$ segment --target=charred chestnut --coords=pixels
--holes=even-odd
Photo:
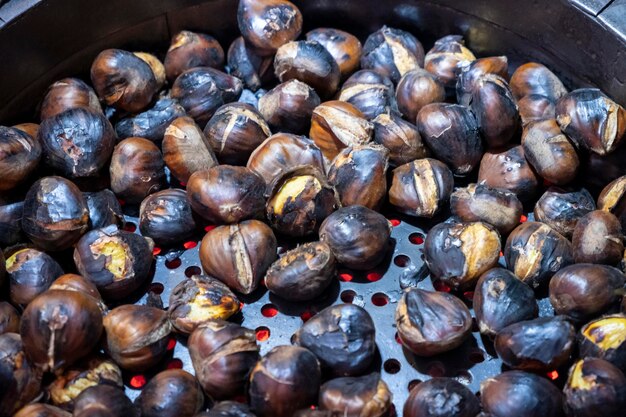
[[[115,386],[103,384],[103,385],[92,386],[86,389],[76,398],[73,413],[73,417],[139,417],[140,412],[124,393],[123,389]]]
[[[274,78],[273,69],[273,56],[259,56],[245,41],[241,36],[234,40],[228,50],[227,57],[227,62],[230,74],[242,80],[245,86],[254,92],[260,89],[262,85],[269,82]]]
[[[54,259],[44,252],[35,249],[27,248],[16,251],[6,259],[6,268],[9,280],[11,302],[17,305],[26,305],[31,302],[34,298],[48,289],[54,280],[63,274],[62,268]]]
[[[259,348],[257,344],[254,331],[240,326],[236,324],[220,320],[213,320],[207,322],[196,329],[191,335],[188,342],[189,350],[196,376],[205,393],[214,399],[229,398],[242,392],[247,382],[251,369],[257,362],[259,358]]]
[[[259,99],[258,108],[262,116],[273,130],[278,130],[285,132],[300,134],[307,132],[310,125],[310,120],[314,110],[321,102],[320,97],[309,85],[294,79],[280,84],[268,92]]]
[[[400,212],[413,216],[431,218],[442,209],[450,197],[454,186],[453,174],[447,166],[438,160],[425,158],[410,162],[400,166],[393,171],[392,185],[389,191],[389,202]]]
[[[233,401],[222,401],[213,406],[208,412],[204,412],[196,415],[195,417],[255,417],[250,408],[247,404],[242,403]]]
[[[174,35],[172,39],[164,61],[165,71],[168,79],[171,83],[182,73],[189,69],[197,67],[209,67],[220,68],[224,62],[224,50],[216,39],[209,35],[183,30]]]
[[[204,403],[204,396],[201,389],[193,375],[180,369],[171,369],[160,372],[147,383],[135,401],[136,406],[140,409],[142,417],[192,417],[201,410]]]
[[[410,288],[404,292],[398,304],[395,315],[395,319],[398,335],[403,345],[418,356],[431,356],[452,350],[461,345],[471,334],[472,320],[469,309],[460,299],[448,293],[428,291],[416,288]]]
[[[459,63],[459,71],[456,86],[456,95],[458,104],[469,106],[472,100],[472,96],[477,88],[480,88],[477,82],[487,74],[491,74],[500,77],[506,81],[508,78],[508,60],[506,56],[496,56],[492,57],[479,58],[473,61],[463,61]]]
[[[398,111],[394,90],[394,86],[391,80],[387,77],[373,70],[359,70],[347,79],[343,85],[339,94],[338,100],[347,102],[358,108],[369,121],[381,114]]]
[[[624,252],[624,246],[623,242],[624,238],[621,225],[617,217],[609,212],[601,210],[595,210],[580,218],[575,226],[572,238],[572,245],[575,263],[589,263],[615,265],[622,259]]]
[[[306,37],[307,41],[314,41],[320,43],[330,54],[338,65],[341,77],[344,80],[359,68],[362,51],[362,47],[360,42],[357,37],[339,29],[323,28],[318,28],[307,32]]]
[[[626,175],[616,179],[607,185],[602,191],[598,198],[598,209],[610,212],[617,216],[621,223],[623,230],[626,226]]]
[[[4,191],[12,189],[28,178],[38,166],[42,151],[41,145],[36,137],[32,137],[28,134],[18,129],[9,127],[0,126],[0,175],[3,179],[0,183],[0,191]]]
[[[404,74],[398,83],[396,90],[396,99],[399,110],[406,119],[412,123],[415,121],[420,110],[426,105],[445,101],[445,90],[443,85],[432,73],[420,68],[416,68]]]
[[[626,370],[626,316],[618,314],[599,318],[588,323],[580,329],[579,346],[580,357],[591,357],[600,358],[608,361],[622,370]]]
[[[16,244],[19,242],[24,240],[21,224],[24,204],[23,201],[18,201],[5,204],[0,203],[0,247],[8,247]],[[2,282],[2,266],[0,266],[0,285]]]
[[[20,321],[20,316],[16,309],[9,303],[5,301],[0,301],[0,335],[7,333],[19,333]]]
[[[494,268],[481,275],[476,285],[473,298],[473,306],[480,333],[493,338],[500,330],[514,323],[535,318],[538,313],[538,306],[532,289],[521,281],[509,271],[503,268]]]
[[[163,97],[156,102],[153,107],[143,112],[133,116],[122,119],[115,126],[116,135],[121,139],[132,137],[140,137],[145,138],[157,143],[162,141],[167,127],[177,118],[185,115],[185,110],[177,101],[167,97]]]
[[[57,407],[51,405],[38,403],[34,403],[26,406],[19,410],[13,417],[72,417],[72,414],[65,411]]]
[[[568,92],[567,91],[558,77],[542,64],[530,62],[517,68],[511,77],[510,84],[513,94],[517,100],[530,95],[540,95],[546,97],[554,103]]]
[[[3,388],[0,394],[0,416],[5,417],[9,417],[21,407],[35,399],[38,395],[40,391],[41,381],[41,371],[35,368],[25,354],[23,347],[22,340],[19,334],[11,333],[0,334],[0,383]]]
[[[64,78],[52,84],[47,90],[42,102],[40,112],[40,119],[43,120],[57,115],[69,109],[82,108],[86,108],[96,112],[102,113],[102,109],[98,98],[93,89],[80,79],[74,78]]]
[[[124,220],[124,215],[119,202],[115,195],[111,190],[106,189],[98,192],[88,193],[84,193],[89,211],[89,225],[92,229],[105,227],[111,225],[123,226]]]
[[[304,301],[313,299],[318,296],[331,284],[336,272],[336,259],[327,243],[317,241],[303,244],[287,252],[271,265],[265,276],[265,284],[269,291],[289,301]]]
[[[151,238],[158,244],[167,246],[182,242],[191,237],[196,229],[196,224],[193,217],[192,208],[188,201],[187,192],[179,189],[168,189],[152,194],[144,199],[140,205],[139,220],[139,229],[143,235]]]
[[[208,274],[217,278],[234,290],[244,294],[248,294],[255,290],[269,267],[277,257],[277,241],[271,229],[262,222],[255,220],[248,220],[241,223],[228,226],[220,226],[208,232],[203,239],[200,248],[200,258],[203,268]]]
[[[419,384],[411,390],[403,410],[403,417],[475,417],[480,409],[480,402],[476,397],[469,389],[459,382],[451,378],[436,377]]]
[[[459,64],[467,61],[471,62],[476,59],[474,55],[469,49],[464,46],[464,41],[461,35],[448,35],[436,41],[433,47],[428,52],[425,57],[424,69],[432,73],[448,88],[455,88],[457,77],[459,72],[458,68]]]
[[[493,188],[499,188],[511,191],[523,202],[531,200],[536,193],[538,186],[538,179],[525,157],[524,151],[521,145],[517,145],[509,148],[503,151],[488,151],[482,156],[478,176],[478,183],[484,183]]]
[[[595,210],[595,203],[590,193],[585,188],[575,189],[564,189],[556,187],[550,187],[541,197],[535,205],[534,214],[536,220],[548,225],[567,238],[571,238],[576,224],[578,220],[591,211]]]
[[[320,408],[324,410],[329,410],[337,413],[341,413],[344,417],[384,417],[391,407],[392,395],[386,383],[380,378],[380,374],[375,373],[359,377],[344,377],[331,380],[322,385],[320,389],[319,400]]]
[[[533,122],[550,119],[555,119],[556,115],[555,110],[555,102],[542,95],[532,94],[523,97],[517,101],[519,113],[522,121],[522,125],[525,126],[530,123]]]
[[[424,144],[417,128],[415,125],[404,120],[397,113],[384,113],[379,115],[372,121],[374,125],[374,141],[383,146],[389,150],[389,160],[394,166],[399,166],[412,161],[429,156],[429,152]]]

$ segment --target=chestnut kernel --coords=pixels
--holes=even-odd
[[[201,410],[204,403],[204,396],[200,387],[194,376],[183,370],[179,369],[169,369],[161,372],[154,376],[143,388],[141,392],[135,401],[135,405],[141,410],[142,417],[192,417]]]
[[[546,224],[567,238],[571,238],[576,224],[579,219],[596,208],[593,198],[589,192],[583,188],[573,189],[575,188],[565,189],[557,187],[550,187],[541,197],[536,203],[534,210],[535,220]]]
[[[98,192],[84,193],[89,212],[89,225],[91,229],[101,228],[111,225],[123,226],[124,221],[124,215],[119,202],[115,195],[111,190],[106,189]]]
[[[6,269],[9,279],[10,297],[12,304],[25,306],[29,303],[36,297],[48,289],[56,278],[64,274],[60,265],[49,255],[36,249],[26,248],[17,251],[7,258],[6,263]]]
[[[319,28],[309,31],[306,35],[307,41],[315,41],[321,44],[330,54],[338,65],[342,81],[344,80],[359,68],[362,51],[362,46],[358,38],[351,34],[341,30],[330,28]]]
[[[0,301],[0,335],[7,333],[19,333],[20,321],[20,316],[17,310],[8,302],[4,301]]]
[[[40,392],[42,372],[34,366],[25,353],[20,335],[13,332],[0,334],[0,383],[2,387],[2,392],[0,392],[0,416],[4,417],[8,417],[26,404],[36,399]]]
[[[168,189],[152,194],[144,199],[140,205],[139,220],[139,228],[143,236],[150,237],[158,244],[167,246],[182,242],[192,237],[196,229],[196,224],[193,217],[192,208],[188,201],[187,192],[179,189]]]
[[[506,56],[495,56],[491,57],[480,58],[473,61],[464,61],[459,64],[459,71],[456,86],[456,95],[458,104],[469,106],[473,94],[479,86],[477,81],[487,74],[493,74],[507,81],[508,77],[508,60]]]
[[[376,71],[367,69],[358,71],[347,79],[340,90],[338,100],[347,102],[356,107],[369,120],[375,119],[378,115],[398,111],[394,90],[394,85],[390,79]]]
[[[474,55],[464,44],[463,36],[455,35],[449,35],[437,40],[434,45],[427,53],[425,57],[424,69],[432,73],[448,88],[454,88],[455,86],[459,71],[458,67],[460,63],[468,61],[471,62],[476,60]]]
[[[115,126],[115,130],[119,139],[125,139],[131,137],[140,137],[159,143],[163,140],[166,129],[174,120],[185,115],[185,110],[177,101],[167,97],[161,98],[150,108],[141,113],[120,120]]]
[[[403,417],[475,417],[480,409],[480,403],[478,399],[469,389],[459,382],[451,378],[436,377],[419,384],[410,391],[409,396],[403,408]]]
[[[189,69],[197,67],[207,67],[220,68],[224,62],[224,50],[216,39],[209,35],[183,30],[172,37],[171,42],[164,61],[165,72],[169,81],[173,82],[180,74]]]
[[[357,377],[342,377],[331,380],[323,384],[320,389],[319,398],[320,409],[329,410],[347,417],[384,417],[391,407],[392,401],[392,394],[387,385],[380,377],[380,373],[372,373],[368,375]]]
[[[444,86],[433,74],[421,68],[417,68],[409,71],[403,75],[398,84],[396,90],[396,99],[399,111],[409,121],[413,123],[415,121],[420,110],[425,106],[432,103],[444,102],[446,95]]]
[[[567,91],[558,77],[542,64],[530,62],[517,68],[511,77],[510,84],[514,97],[518,100],[530,95],[540,95],[549,99],[550,101],[555,102],[567,93]]]
[[[409,162],[429,156],[429,152],[422,139],[416,126],[404,120],[397,113],[382,113],[372,120],[374,127],[374,141],[383,146],[389,150],[389,160],[394,166],[399,166]]]
[[[73,417],[139,417],[140,412],[133,404],[121,388],[116,386],[103,384],[90,387],[86,389],[76,398],[73,413]]]
[[[621,224],[617,217],[609,212],[601,210],[596,210],[587,214],[578,220],[573,232],[572,241],[572,245],[575,263],[589,263],[615,265],[622,259],[624,252],[623,236]]]
[[[519,113],[522,121],[522,125],[525,126],[530,123],[550,119],[555,119],[556,115],[555,102],[542,95],[535,94],[531,94],[521,98],[517,101]]]
[[[74,78],[65,78],[55,82],[49,86],[42,101],[40,111],[40,119],[43,120],[57,115],[68,110],[78,108],[86,108],[98,113],[102,113],[102,108],[97,96],[92,88],[80,79]]]
[[[252,91],[255,92],[260,89],[263,85],[273,80],[274,76],[273,69],[273,56],[260,56],[245,42],[244,38],[240,36],[233,41],[228,50],[227,57],[227,62],[230,74],[242,80],[245,86]]]
[[[0,183],[0,191],[4,191],[11,190],[24,181],[34,172],[38,165],[41,157],[42,151],[41,144],[36,137],[32,137],[21,130],[15,128],[0,126],[0,175],[3,179]]]
[[[525,157],[524,151],[521,145],[517,145],[504,150],[487,151],[482,157],[478,174],[478,183],[483,183],[493,188],[499,188],[514,192],[523,203],[532,199],[535,195],[538,188],[538,178]]]
[[[626,226],[626,175],[614,180],[604,187],[598,198],[598,209],[610,212],[617,216],[621,223],[623,230]]]
[[[614,314],[596,319],[588,323],[581,328],[579,336],[579,349],[580,357],[591,357],[603,359],[611,363],[623,371],[626,370],[626,316],[618,314]]]
[[[321,102],[320,98],[313,88],[302,82],[296,79],[292,79],[275,87],[260,98],[258,104],[259,111],[272,129],[272,130],[291,133],[300,134],[307,132],[310,125],[310,120],[314,110]]]

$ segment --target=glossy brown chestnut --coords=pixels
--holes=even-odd
[[[579,336],[579,349],[580,357],[591,357],[600,358],[608,361],[623,371],[626,370],[626,315],[616,314],[596,319],[588,323],[581,328]]]
[[[248,294],[255,290],[269,267],[277,257],[277,241],[271,229],[265,224],[257,220],[248,220],[237,224],[226,226],[220,226],[208,232],[203,239],[200,248],[200,258],[202,266],[206,273],[217,278],[234,290],[244,294]]]
[[[555,102],[542,95],[535,94],[531,94],[520,98],[517,102],[519,112],[523,127],[529,123],[549,119],[555,119],[556,115],[555,110]]]
[[[623,230],[626,226],[626,175],[614,180],[604,187],[598,198],[598,209],[610,212],[617,216],[621,223]]]
[[[323,384],[320,389],[319,398],[320,409],[329,410],[347,417],[384,417],[391,407],[392,395],[387,385],[380,377],[380,373],[372,373],[368,375],[357,377],[344,377],[333,379]]]
[[[395,315],[395,319],[398,335],[402,344],[416,355],[426,357],[449,351],[461,345],[471,334],[472,320],[469,309],[460,299],[448,293],[428,291],[416,288],[410,288],[404,292],[398,304]]]
[[[228,50],[227,57],[227,63],[230,74],[242,80],[246,88],[254,92],[258,90],[265,84],[269,83],[274,79],[273,66],[273,56],[262,57],[258,54],[245,42],[244,38],[240,36],[233,41]]]
[[[22,221],[22,229],[31,241],[44,250],[55,251],[66,249],[73,245],[88,228],[89,214],[87,203],[83,195],[75,184],[64,178],[54,176],[52,177],[44,177],[35,182],[29,190],[24,201]]]
[[[38,166],[42,152],[41,144],[36,137],[32,137],[28,134],[18,129],[9,127],[0,126],[0,175],[3,179],[0,183],[0,191],[4,191],[12,189],[28,178]]]
[[[584,188],[574,188],[564,189],[557,187],[550,187],[541,197],[537,202],[534,209],[535,220],[546,224],[567,238],[571,238],[576,224],[581,217],[595,209],[595,203],[590,193]]]
[[[255,417],[250,408],[247,404],[242,403],[233,401],[222,401],[213,406],[208,412],[204,412],[196,415],[195,417]]]
[[[76,398],[73,413],[73,417],[140,417],[140,412],[133,404],[120,387],[104,384],[102,385],[92,386],[86,389]]]
[[[23,347],[22,340],[19,334],[11,332],[9,333],[0,334],[0,383],[2,387],[2,391],[0,391],[0,416],[5,417],[10,417],[13,413],[26,404],[34,400],[40,392],[42,372],[31,364],[30,360],[26,356]]]
[[[0,301],[0,335],[7,333],[19,333],[20,321],[20,316],[17,310],[9,303],[5,301]]]
[[[624,250],[624,238],[621,225],[619,219],[614,215],[609,212],[601,210],[596,210],[587,214],[578,220],[573,232],[572,241],[572,245],[575,263],[589,263],[615,265],[623,258]]]
[[[459,71],[458,65],[467,61],[471,62],[476,59],[474,55],[469,49],[464,46],[464,41],[461,35],[449,35],[437,40],[432,48],[428,52],[425,57],[424,69],[432,73],[448,88],[454,89]]]
[[[0,203],[0,247],[8,247],[16,244],[21,241],[25,240],[21,225],[23,209],[24,204],[22,200],[17,202],[5,203]],[[0,284],[2,283],[3,269],[0,265]]]
[[[115,126],[116,135],[121,139],[132,137],[140,137],[148,139],[156,143],[160,143],[163,139],[166,129],[173,121],[179,117],[185,116],[185,110],[177,101],[167,97],[162,97],[150,108],[141,113],[122,119]]]
[[[474,290],[473,306],[480,333],[492,338],[502,329],[514,323],[535,318],[538,313],[538,306],[532,289],[521,281],[507,269],[496,267],[481,275]]]
[[[316,402],[321,380],[320,365],[315,356],[308,350],[301,347],[291,346],[278,346],[269,351],[254,367],[250,376],[249,396],[250,404],[256,415],[260,417],[290,417],[293,412]]]
[[[156,80],[157,86],[157,91],[161,90],[165,83],[166,79],[165,69],[163,63],[155,55],[145,52],[134,52],[133,54],[148,64],[153,73]]]
[[[141,410],[142,417],[192,417],[201,410],[204,403],[204,396],[200,387],[194,376],[183,370],[179,369],[169,369],[159,373],[150,380],[145,386],[135,401],[135,405]]]
[[[266,139],[272,135],[268,125],[261,114],[251,105],[244,103],[231,103],[220,107],[206,125],[204,132],[211,146],[221,163],[236,165],[245,165],[251,153]]]
[[[413,161],[400,166],[393,170],[392,183],[389,192],[389,202],[399,211],[408,215],[420,217],[431,218],[445,206],[453,190],[454,180],[451,170],[443,163],[435,159],[426,158]]]
[[[424,144],[417,128],[415,125],[404,120],[396,113],[382,113],[372,120],[374,127],[374,141],[383,146],[389,150],[389,160],[395,166],[399,166],[409,162],[429,156],[429,152]]]
[[[6,268],[9,281],[10,295],[10,299],[13,304],[26,306],[29,303],[36,297],[48,289],[54,280],[63,274],[63,270],[59,264],[50,256],[44,252],[30,248],[25,248],[17,251],[7,258],[6,263]]]
[[[72,417],[72,414],[52,405],[38,403],[34,403],[26,406],[19,410],[13,417]]]
[[[119,202],[115,195],[111,190],[106,189],[101,191],[88,193],[84,193],[89,211],[89,225],[91,229],[100,228],[112,225],[122,226],[124,223],[124,215]]]
[[[64,78],[52,84],[46,92],[41,104],[40,115],[41,120],[49,118],[70,109],[81,108],[86,108],[96,112],[102,113],[102,108],[97,96],[92,88],[80,79],[74,78]]]
[[[168,79],[171,83],[182,73],[189,69],[197,67],[206,67],[221,68],[224,62],[224,50],[216,39],[209,35],[183,30],[172,37],[171,42],[164,61],[165,71]]]
[[[506,56],[495,56],[491,57],[480,58],[473,61],[462,61],[459,65],[459,69],[456,87],[456,96],[458,104],[468,106],[472,100],[472,96],[477,88],[480,88],[477,81],[487,74],[495,75],[505,80],[508,80],[508,60]]]
[[[320,98],[313,88],[302,82],[296,79],[292,79],[275,87],[260,98],[258,104],[258,109],[263,117],[274,131],[278,131],[299,134],[305,133],[309,130],[310,120],[314,110],[321,102]]]
[[[415,121],[420,110],[426,105],[445,101],[445,90],[443,85],[432,73],[420,68],[416,68],[404,74],[398,83],[396,90],[396,99],[399,110],[406,120],[412,123]]]
[[[219,320],[211,320],[197,328],[191,335],[188,342],[189,350],[196,376],[205,393],[214,399],[230,398],[235,395],[242,393],[252,368],[257,362],[259,358],[259,348],[256,342],[255,332],[237,324]]]
[[[486,152],[482,157],[478,174],[478,183],[484,183],[493,188],[499,188],[511,191],[516,194],[523,203],[532,199],[536,194],[538,187],[538,180],[537,176],[525,158],[524,151],[521,145],[517,145],[502,151],[496,150]]]
[[[148,195],[160,190],[164,186],[165,178],[163,157],[158,147],[152,142],[143,138],[133,137],[122,140],[114,149],[109,170],[111,179],[111,189],[118,197],[131,204],[138,204]]]
[[[368,120],[372,120],[381,114],[398,111],[394,90],[394,85],[391,80],[387,77],[374,70],[365,70],[358,71],[347,79],[340,90],[338,100],[344,101],[353,105],[363,113]]]
[[[357,37],[347,32],[338,29],[330,28],[317,28],[306,33],[306,37],[307,41],[315,41],[321,44],[330,54],[338,65],[342,81],[346,79],[359,68],[362,51],[362,46]]]
[[[104,318],[103,323],[106,334],[106,341],[105,350],[116,363],[123,369],[133,371],[144,371],[155,365],[165,356],[171,330],[171,325],[166,312],[157,308],[141,305],[123,305],[113,309]]]
[[[93,298],[98,305],[104,317],[107,314],[109,310],[102,298],[96,286],[92,282],[81,276],[76,274],[64,274],[56,279],[49,288],[51,290],[58,290],[75,291],[80,292]]]
[[[480,409],[480,403],[477,397],[465,386],[459,382],[451,378],[436,377],[426,381],[422,382],[412,389],[406,402],[403,409],[403,417],[475,417]]]
[[[303,244],[287,252],[271,265],[265,276],[265,284],[269,291],[289,301],[304,301],[313,299],[320,295],[331,283],[336,274],[336,261],[329,245],[323,242],[317,241]]]
[[[523,213],[523,207],[521,203],[514,193],[506,190],[491,188],[484,184],[476,184],[472,183],[465,187],[456,189],[450,196],[450,211],[461,220],[465,222],[472,222],[481,221],[491,225],[497,229],[501,235],[506,235],[514,229],[519,223],[520,218]]]
[[[190,238],[194,233],[196,229],[196,222],[194,221],[192,208],[188,201],[187,192],[179,189],[168,189],[152,194],[144,199],[140,205],[139,220],[139,228],[143,236],[151,237],[157,244],[167,246],[182,242]]]
[[[98,343],[103,327],[101,310],[93,298],[85,294],[76,291],[48,290],[29,303],[22,316],[20,331],[27,356],[34,364],[46,371],[57,371],[71,365],[81,358],[87,355]]]
[[[550,101],[555,102],[567,93],[567,91],[560,79],[546,67],[541,64],[533,62],[529,62],[517,68],[511,77],[510,84],[513,94],[517,100],[530,95],[540,95],[549,99]]]

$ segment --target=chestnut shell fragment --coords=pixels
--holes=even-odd
[[[480,402],[476,397],[469,389],[459,382],[451,378],[436,377],[426,381],[422,382],[412,389],[406,402],[403,409],[403,417],[475,417],[478,413],[480,409]]]

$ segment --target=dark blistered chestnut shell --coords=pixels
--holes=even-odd
[[[394,89],[394,85],[390,79],[376,71],[364,69],[356,72],[345,81],[339,93],[338,100],[345,101],[353,105],[363,113],[368,120],[372,120],[381,114],[398,111]]]
[[[43,177],[34,183],[29,190],[24,201],[22,220],[22,229],[29,239],[44,250],[55,251],[66,249],[73,245],[88,228],[89,214],[87,202],[77,186],[68,180],[60,177]]]
[[[151,238],[158,244],[167,246],[182,242],[190,238],[194,233],[196,229],[196,224],[193,217],[192,209],[188,201],[187,192],[179,189],[168,189],[152,194],[144,199],[140,205],[139,220],[139,229],[143,235]]]
[[[525,158],[524,152],[521,145],[517,145],[504,150],[487,151],[482,157],[478,177],[478,183],[484,183],[493,188],[499,188],[511,191],[523,202],[531,200],[536,194],[538,187],[538,180],[537,176]]]
[[[97,96],[92,88],[80,79],[74,78],[65,78],[53,83],[47,90],[41,104],[40,113],[40,118],[42,121],[46,119],[57,115],[69,109],[84,108],[97,112],[102,113],[102,108]]]
[[[78,291],[48,290],[29,303],[22,316],[20,329],[25,351],[32,362],[46,371],[56,371],[71,365],[91,352],[98,342],[103,328],[101,311],[94,298]]]
[[[392,183],[389,192],[389,202],[399,211],[408,215],[420,217],[431,218],[445,206],[453,190],[454,184],[454,178],[450,169],[443,163],[435,159],[425,158],[413,161],[400,166],[393,170]]]
[[[342,206],[361,205],[378,211],[383,203],[387,194],[387,183],[386,176],[387,172],[389,151],[381,145],[367,144],[365,145],[354,145],[343,150],[334,158],[328,170],[328,181],[336,189]]]
[[[34,403],[26,406],[19,410],[13,417],[73,417],[72,414],[52,405],[39,403]]]
[[[20,321],[20,316],[17,310],[8,302],[4,301],[0,301],[0,335],[7,333],[19,333]]]
[[[204,403],[204,396],[200,387],[194,376],[183,370],[179,369],[170,369],[161,372],[154,376],[143,388],[141,392],[135,401],[135,405],[141,410],[142,417],[192,417],[201,410]]]
[[[289,301],[304,301],[313,299],[320,295],[331,283],[336,273],[336,261],[330,247],[324,242],[317,241],[303,244],[287,252],[271,265],[265,276],[265,284],[269,291]]]
[[[30,248],[25,248],[15,252],[6,259],[6,268],[9,281],[10,295],[11,302],[16,305],[21,305],[25,306],[29,303],[36,297],[48,289],[54,280],[63,274],[63,270],[59,264],[50,256],[44,252]]]
[[[274,131],[302,134],[309,131],[310,121],[314,109],[322,102],[320,98],[313,88],[302,82],[296,79],[292,79],[275,87],[260,98],[258,104],[259,111],[263,117]]]
[[[356,375],[362,374],[372,362],[376,350],[374,322],[367,311],[360,307],[352,304],[342,304],[326,308],[307,321],[295,334],[293,343],[306,348],[315,354],[321,363],[323,368],[328,369],[332,374],[341,376]]]
[[[259,357],[259,348],[256,342],[255,332],[237,324],[219,320],[211,320],[197,328],[191,335],[188,342],[189,350],[196,376],[205,393],[214,399],[230,398],[242,392],[247,382],[250,371],[257,362]]]
[[[474,290],[473,306],[480,333],[493,338],[500,330],[512,324],[525,320],[530,320],[538,315],[538,306],[532,289],[521,281],[507,269],[497,267],[492,269],[481,275]]]
[[[183,72],[189,69],[197,67],[209,67],[220,68],[224,62],[224,50],[216,39],[209,35],[183,30],[172,37],[170,45],[164,60],[164,65],[168,81],[172,82]]]
[[[333,379],[323,384],[320,389],[319,400],[321,410],[329,410],[345,417],[381,417],[385,416],[391,407],[392,401],[392,395],[386,383],[380,378],[380,374],[375,372],[364,376],[356,377],[344,377]]]
[[[195,417],[255,417],[250,408],[247,404],[242,403],[233,401],[222,401],[213,406],[208,412],[204,412],[196,415]]]
[[[247,88],[254,92],[258,90],[265,84],[270,82],[274,79],[273,66],[273,56],[262,57],[258,54],[245,42],[244,38],[240,36],[233,41],[228,50],[227,55],[227,63],[230,74],[242,80],[242,81]]]
[[[621,314],[615,314],[596,319],[588,323],[581,328],[579,336],[579,349],[580,357],[594,357],[604,359],[626,372],[626,316]]]
[[[84,194],[89,210],[89,225],[91,229],[101,228],[111,225],[123,226],[124,220],[124,215],[119,202],[115,195],[111,190],[106,189],[98,192],[84,193]]]
[[[448,293],[428,291],[416,288],[411,288],[405,291],[398,304],[395,315],[395,319],[398,335],[403,345],[418,356],[431,356],[452,350],[459,346],[471,335],[472,319],[469,309],[460,299]]]
[[[430,271],[431,277],[442,281],[454,289],[471,289],[483,273],[496,266],[500,255],[500,234],[492,225],[480,222],[456,223],[441,223],[433,227],[429,232],[425,240],[423,252],[425,257],[424,259]]]
[[[540,95],[546,97],[554,103],[560,98],[567,93],[567,91],[558,77],[542,64],[530,62],[517,68],[511,77],[510,84],[514,96],[518,100],[530,95]]]
[[[392,165],[399,166],[409,162],[429,156],[429,151],[423,142],[418,130],[415,125],[404,120],[397,113],[384,113],[379,115],[372,121],[374,125],[374,141],[383,146],[389,150],[389,159]]]
[[[475,117],[468,109],[460,105],[443,103],[435,103],[424,106],[419,112],[416,123],[420,134],[425,143],[437,158],[448,165],[456,176],[467,176],[479,163],[483,154],[482,140],[479,133],[479,126]]]
[[[140,412],[133,404],[121,388],[111,385],[103,384],[101,385],[93,386],[86,389],[76,398],[73,413],[73,417],[140,417]]]
[[[449,35],[437,40],[432,48],[428,52],[425,57],[424,69],[435,75],[447,88],[452,89],[455,87],[457,78],[459,71],[459,65],[465,62],[471,62],[476,59],[474,55],[469,49],[464,46],[464,41],[461,35]]]
[[[530,123],[545,120],[555,119],[556,115],[555,112],[555,102],[542,95],[532,94],[523,97],[517,101],[519,112],[523,127]]]
[[[494,377],[488,378],[482,382],[480,391],[483,410],[491,417],[511,417],[515,416],[534,417],[559,417],[563,415],[562,408],[562,395],[559,389],[548,380],[540,376],[522,371],[506,371]]]
[[[550,300],[556,314],[564,315],[576,322],[588,320],[604,312],[619,301],[617,290],[623,288],[626,279],[623,273],[616,268],[604,265],[580,264],[574,264],[566,267],[557,272],[551,280],[549,286]]]
[[[26,356],[23,347],[21,336],[15,332],[0,334],[0,386],[2,386],[0,393],[0,416],[4,417],[8,417],[24,405],[34,400],[40,392],[42,372],[34,367]]]
[[[0,202],[0,247],[8,247],[16,244],[24,239],[21,224],[24,204],[23,200],[18,202],[4,204]],[[3,281],[0,277],[0,283]]]
[[[321,44],[330,54],[338,65],[342,80],[344,80],[359,68],[362,51],[362,46],[357,37],[347,32],[338,29],[330,28],[317,28],[306,33],[306,37],[307,41],[315,41]]]
[[[149,279],[151,265],[153,261],[152,249],[153,243],[142,236],[119,229],[113,225],[105,228],[93,230],[84,235],[76,245],[73,257],[77,268],[80,274],[96,285],[103,297],[114,300],[119,300],[128,296]]]
[[[122,140],[116,147],[113,152],[110,166],[111,188],[118,197],[131,204],[138,204],[148,195],[161,189],[164,185],[165,177],[163,157],[158,147],[152,142],[144,138],[133,137]]]
[[[257,220],[247,220],[237,224],[226,226],[220,226],[208,232],[203,239],[200,248],[199,254],[203,269],[210,275],[216,277],[237,292],[248,294],[255,290],[269,267],[277,257],[277,241],[271,229],[265,224]]]
[[[619,220],[616,216],[609,212],[601,210],[596,210],[587,214],[579,219],[574,229],[572,239],[572,245],[575,263],[589,263],[615,265],[623,258],[624,248],[622,228]]]
[[[120,120],[115,126],[115,130],[119,138],[123,139],[131,137],[140,137],[148,139],[156,143],[160,143],[163,139],[166,129],[172,121],[179,117],[185,116],[185,109],[174,99],[168,97],[164,97],[160,99],[150,108],[141,113]]]
[[[573,189],[575,188],[564,189],[557,187],[550,187],[540,198],[537,202],[534,209],[535,220],[547,224],[559,233],[568,238],[571,238],[576,224],[579,219],[596,208],[594,199],[589,192],[583,188]]]
[[[381,214],[365,207],[356,205],[341,208],[326,218],[322,224],[319,231],[320,240],[328,244],[339,263],[349,268],[360,270],[368,270],[381,263],[389,249],[389,240],[391,233],[391,226],[388,220]]]
[[[477,397],[465,386],[459,382],[451,378],[436,377],[421,383],[410,390],[409,396],[403,408],[403,417],[475,417],[480,409],[480,403]]]
[[[626,226],[626,174],[614,180],[604,187],[598,198],[598,209],[610,212],[617,216],[621,223],[623,230]]]
[[[41,144],[36,137],[32,137],[28,134],[18,129],[9,127],[0,126],[0,175],[3,179],[0,182],[0,191],[4,191],[12,189],[28,178],[38,166],[42,152]]]
[[[472,95],[477,88],[480,88],[477,81],[487,74],[490,74],[498,76],[508,81],[508,60],[506,56],[494,56],[492,57],[479,58],[473,61],[465,61],[460,63],[458,76],[456,86],[456,95],[458,104],[468,106],[472,100]]]
[[[405,73],[398,83],[396,90],[396,99],[399,110],[407,121],[414,123],[419,112],[425,105],[445,101],[445,90],[443,85],[432,73],[420,68],[416,68]]]

